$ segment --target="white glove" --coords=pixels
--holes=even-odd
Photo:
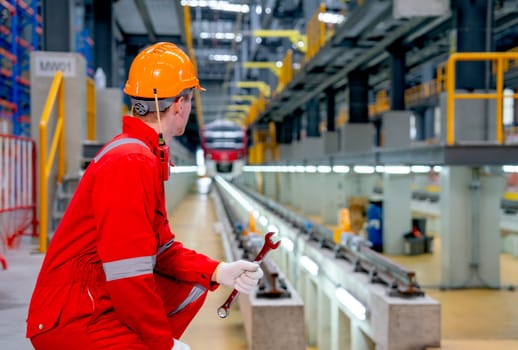
[[[216,282],[223,284],[244,294],[250,294],[258,284],[259,279],[263,276],[263,272],[258,263],[241,260],[229,263],[223,262],[218,265],[216,272]]]
[[[176,339],[174,339],[174,344],[172,349],[170,350],[191,350],[190,346]]]

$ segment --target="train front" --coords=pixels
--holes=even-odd
[[[247,133],[245,128],[231,121],[225,120],[217,120],[205,125],[202,131],[201,143],[205,156],[205,163],[208,175],[212,177],[216,175],[220,175],[226,178],[230,179],[240,174],[246,161],[247,149]]]

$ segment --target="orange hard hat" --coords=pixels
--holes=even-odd
[[[159,42],[146,48],[137,55],[133,61],[130,68],[127,81],[124,88],[124,92],[131,97],[149,99],[155,98],[154,91],[156,88],[157,98],[161,99],[170,98],[180,95],[184,90],[194,88],[205,91],[200,85],[193,64],[187,55],[173,43],[165,42]]]

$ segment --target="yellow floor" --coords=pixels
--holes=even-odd
[[[430,288],[426,286],[438,286],[440,282],[440,242],[436,238],[434,246],[434,253],[415,256],[398,256],[390,257],[401,264],[416,271],[419,283],[424,287],[427,294],[441,303],[442,325],[442,350],[504,350],[518,349],[518,291],[498,290],[458,290],[442,291],[434,287]],[[216,310],[226,298],[230,291],[224,287],[210,294],[204,307],[185,334],[182,340],[191,345],[192,349],[201,349],[210,346],[211,350],[229,349],[236,350],[247,349],[246,338],[241,316],[236,303],[232,308],[229,318],[222,320],[217,317]],[[183,242],[187,247],[195,249],[217,259],[223,259],[223,250],[220,236],[214,232],[213,227],[216,220],[212,202],[207,195],[200,195],[192,193],[186,197],[171,215],[172,228],[177,235],[177,239]],[[501,275],[502,285],[518,285],[518,258],[503,254],[501,258]]]

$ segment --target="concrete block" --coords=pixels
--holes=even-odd
[[[457,143],[467,142],[496,141],[496,101],[493,99],[459,99],[455,101],[454,117],[455,131],[454,138]],[[441,143],[446,143],[447,135],[447,94],[443,93],[440,97],[441,117],[441,132],[440,139]],[[467,91],[457,89],[456,93],[467,93]],[[474,93],[488,93],[485,91],[474,91]]]
[[[280,151],[280,160],[283,161],[290,160],[292,156],[292,149],[293,145],[291,144],[281,144],[279,145]]]
[[[324,138],[324,150],[325,154],[335,153],[339,151],[341,147],[341,144],[340,133],[336,131],[332,131],[334,132],[327,132],[321,136]]]
[[[279,350],[283,349],[298,350],[306,350],[306,343],[304,317],[304,307],[303,302],[295,291],[292,291],[292,297],[287,299],[272,299],[256,298],[255,295],[245,296],[241,296],[239,300],[240,308],[244,321],[249,350]]]
[[[324,145],[325,147],[324,137],[308,137],[301,140],[300,148],[301,152],[302,158],[306,159],[317,158],[324,156],[325,154]]]
[[[369,123],[359,124],[354,124],[343,124],[341,131],[341,152],[358,152],[369,151],[373,148],[374,144],[374,129],[373,125]]]
[[[383,148],[405,148],[410,147],[411,140],[410,139],[410,118],[413,112],[407,111],[389,111],[384,113],[382,117],[383,124],[382,128],[383,132]]]

